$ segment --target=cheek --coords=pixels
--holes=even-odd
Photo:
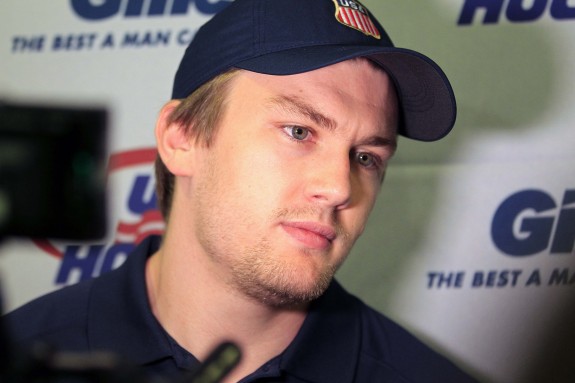
[[[350,228],[350,232],[357,233],[357,236],[361,235],[365,227],[375,204],[378,194],[380,188],[379,185],[372,185],[371,182],[368,186],[364,186],[364,188],[357,187],[355,190],[355,201],[350,208],[342,212],[342,219],[346,220]]]
[[[212,170],[218,173],[217,178],[219,179],[217,191],[223,201],[231,207],[238,208],[246,214],[262,215],[267,209],[267,212],[280,208],[280,202],[288,191],[290,185],[288,172],[290,171],[289,161],[281,158],[269,145],[265,147],[252,145],[249,148],[246,144],[242,150],[235,150],[231,148],[221,151],[216,165]]]
[[[302,174],[298,169],[298,165],[297,158],[290,157],[290,151],[280,146],[272,140],[266,140],[248,150],[249,152],[236,163],[238,173],[247,174],[245,182],[248,182],[256,192],[276,194],[289,187],[297,178],[301,178]]]

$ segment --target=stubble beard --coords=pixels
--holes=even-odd
[[[228,288],[268,307],[287,309],[297,309],[302,308],[322,295],[329,286],[336,272],[347,256],[348,251],[330,261],[325,261],[329,256],[328,252],[290,247],[281,248],[266,237],[261,237],[256,243],[247,246],[227,236],[229,232],[220,230],[225,226],[225,220],[219,220],[212,216],[210,222],[203,228],[213,228],[206,231],[204,246],[211,260],[224,270],[225,282]],[[281,209],[270,214],[269,226],[273,227],[280,219],[309,216],[311,209]],[[344,249],[349,248],[350,236],[337,226],[338,238],[343,244]],[[246,227],[250,227],[249,222],[245,222]]]
[[[207,209],[214,215],[205,218],[201,226],[203,247],[211,261],[222,271],[223,280],[231,291],[239,293],[259,303],[273,308],[294,309],[301,308],[322,295],[329,286],[336,272],[347,256],[348,251],[344,250],[344,254],[326,261],[330,256],[327,252],[301,248],[282,247],[263,236],[255,243],[247,246],[234,238],[232,232],[225,229],[227,221],[224,214],[219,214],[211,209]],[[270,228],[283,217],[303,217],[309,214],[310,209],[283,209],[270,214],[272,218],[269,222]],[[350,236],[337,226],[338,238],[342,243],[345,250],[350,248]],[[249,222],[244,222],[247,228],[251,226]]]
[[[251,246],[245,246],[232,237],[233,230],[229,231],[225,229],[235,217],[229,216],[231,211],[242,211],[239,209],[227,208],[234,203],[223,203],[219,193],[229,187],[218,182],[217,172],[218,168],[215,161],[209,160],[208,180],[200,187],[196,196],[198,216],[197,235],[204,250],[213,263],[222,270],[228,288],[262,304],[276,308],[298,308],[320,297],[329,286],[337,270],[349,253],[331,262],[298,262],[296,258],[307,257],[328,257],[326,253],[317,253],[311,250],[293,249],[291,251],[304,253],[290,255],[288,249],[279,249],[266,238],[262,238]],[[318,211],[312,208],[304,209],[282,209],[270,213],[270,226],[282,219],[311,216]],[[349,246],[350,236],[338,226],[336,229],[339,240]],[[249,218],[243,225],[250,227]],[[309,269],[315,264],[315,270]]]
[[[286,260],[278,259],[273,256],[272,247],[267,241],[263,240],[251,249],[245,249],[243,256],[238,257],[236,262],[231,265],[232,275],[231,283],[235,285],[243,294],[256,301],[265,305],[276,308],[297,308],[305,305],[321,296],[329,286],[340,264],[329,264],[317,271],[315,275],[310,275],[311,270],[302,270],[300,265],[295,265]],[[324,256],[316,254],[305,254],[304,256],[313,257]]]

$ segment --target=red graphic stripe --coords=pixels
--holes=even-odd
[[[38,247],[45,252],[57,258],[63,258],[63,253],[51,244],[51,243],[44,239],[31,239],[32,242]]]
[[[155,161],[157,154],[157,150],[154,148],[146,148],[142,149],[138,149],[134,150],[111,155],[109,161],[108,168],[108,172],[112,172],[120,168],[133,166],[136,165],[153,163]]]
[[[142,219],[136,223],[119,222],[117,226],[115,243],[133,243],[138,244],[146,237],[152,234],[162,235],[165,228],[165,224],[161,214],[158,210],[150,210],[142,215]]]

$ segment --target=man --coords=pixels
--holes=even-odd
[[[125,356],[152,374],[171,376],[195,369],[221,341],[232,340],[242,351],[241,363],[225,378],[226,382],[469,382],[471,378],[395,324],[343,290],[332,278],[363,230],[381,186],[388,162],[396,150],[398,134],[424,141],[438,140],[450,131],[455,121],[455,103],[450,85],[440,69],[429,58],[412,51],[394,48],[383,28],[360,3],[344,0],[237,0],[200,29],[181,61],[174,83],[173,98],[161,110],[156,127],[158,153],[157,174],[159,204],[168,225],[164,237],[146,239],[119,270],[37,300],[7,316],[17,342],[25,344],[38,339],[67,351],[106,350]]]

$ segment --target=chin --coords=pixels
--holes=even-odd
[[[292,252],[274,255],[273,251],[268,247],[259,246],[259,251],[244,252],[246,256],[238,258],[231,265],[233,287],[250,298],[260,303],[273,307],[289,308],[294,307],[303,307],[323,294],[330,284],[339,265],[328,262],[324,255],[309,253],[305,254]]]
[[[322,273],[318,275],[312,275],[308,272],[276,274],[263,279],[256,279],[252,278],[248,286],[244,285],[243,290],[247,295],[261,303],[272,307],[281,308],[296,308],[305,306],[321,296],[328,287],[333,278],[333,274],[331,271]]]

